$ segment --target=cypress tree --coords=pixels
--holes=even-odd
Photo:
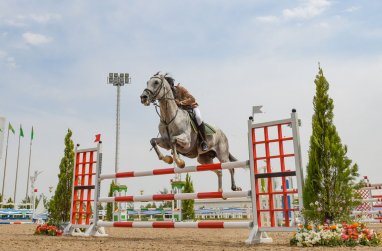
[[[65,145],[64,156],[61,161],[59,168],[60,171],[58,175],[59,180],[56,188],[55,193],[49,204],[49,211],[50,217],[49,222],[52,224],[57,225],[61,223],[68,222],[70,218],[71,198],[72,194],[73,172],[75,158],[74,148],[74,144],[71,138],[72,132],[69,128],[65,138]]]
[[[111,203],[107,203],[106,208],[106,220],[109,221],[113,221],[113,204]],[[115,185],[115,183],[113,179],[110,185],[108,196],[111,197],[113,197],[114,196],[113,189]]]
[[[194,204],[194,200],[183,200],[182,203],[182,219],[185,220],[194,220],[195,218]],[[183,190],[184,193],[193,193],[194,191],[193,184],[191,180],[191,176],[187,173],[185,183]]]
[[[352,164],[352,161],[346,156],[347,152],[347,146],[342,144],[333,121],[334,114],[333,113],[334,106],[333,101],[328,95],[329,85],[324,75],[321,67],[319,67],[319,71],[314,82],[316,86],[316,93],[313,100],[314,114],[312,118],[312,134],[310,138],[309,158],[307,166],[307,175],[303,191],[304,207],[304,215],[306,220],[318,223],[348,220],[351,211],[359,202],[355,199],[359,198],[356,189],[360,186],[354,181],[358,175],[358,168],[357,164]]]

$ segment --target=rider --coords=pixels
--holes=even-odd
[[[206,142],[206,137],[205,126],[201,116],[201,113],[198,107],[198,104],[193,96],[189,93],[187,89],[182,86],[181,87],[179,82],[177,85],[174,85],[174,81],[172,78],[172,81],[168,81],[171,86],[172,90],[174,94],[175,101],[178,106],[183,109],[188,110],[192,109],[195,115],[196,120],[201,141],[200,146],[201,144],[202,151],[206,151],[208,150],[208,146]]]

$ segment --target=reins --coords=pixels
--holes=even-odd
[[[165,88],[163,77],[154,76],[151,78],[157,78],[161,80],[161,86],[155,92],[155,93],[150,90],[146,88],[145,91],[149,92],[152,96],[151,101],[153,104],[158,115],[160,119],[160,122],[164,124],[166,128],[166,131],[168,135],[168,138],[171,139],[171,137],[168,126],[174,121],[178,114],[179,109],[176,105],[176,112],[173,118],[168,122],[167,123],[166,119],[161,116],[160,112],[158,112],[158,107],[160,107],[161,106],[157,104],[156,100],[160,101],[165,100],[163,101],[172,100],[176,100],[173,98],[166,98],[167,94],[171,91],[171,87],[169,90],[166,90],[166,86]],[[160,92],[164,87],[165,92],[161,98],[157,98]],[[167,111],[168,107],[167,109],[168,102],[166,102],[166,105],[165,110]]]

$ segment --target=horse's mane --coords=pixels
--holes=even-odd
[[[154,73],[154,76],[158,76],[163,75],[163,76],[170,85],[170,86],[174,86],[175,84],[175,79],[172,77],[171,77],[169,73],[162,74],[159,70],[155,75]]]

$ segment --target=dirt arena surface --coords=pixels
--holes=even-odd
[[[145,250],[175,250],[179,251],[186,250],[285,250],[355,250],[382,250],[382,247],[328,248],[316,247],[318,248],[304,248],[290,247],[288,242],[293,233],[272,233],[268,234],[275,240],[272,244],[265,244],[253,246],[247,246],[243,242],[247,237],[249,230],[245,230],[225,229],[221,230],[201,229],[149,229],[107,228],[108,237],[73,237],[65,236],[59,237],[41,236],[37,236],[33,234],[36,225],[0,225],[0,250],[16,250],[20,251],[43,250]],[[377,227],[377,231],[382,231],[382,227]]]

